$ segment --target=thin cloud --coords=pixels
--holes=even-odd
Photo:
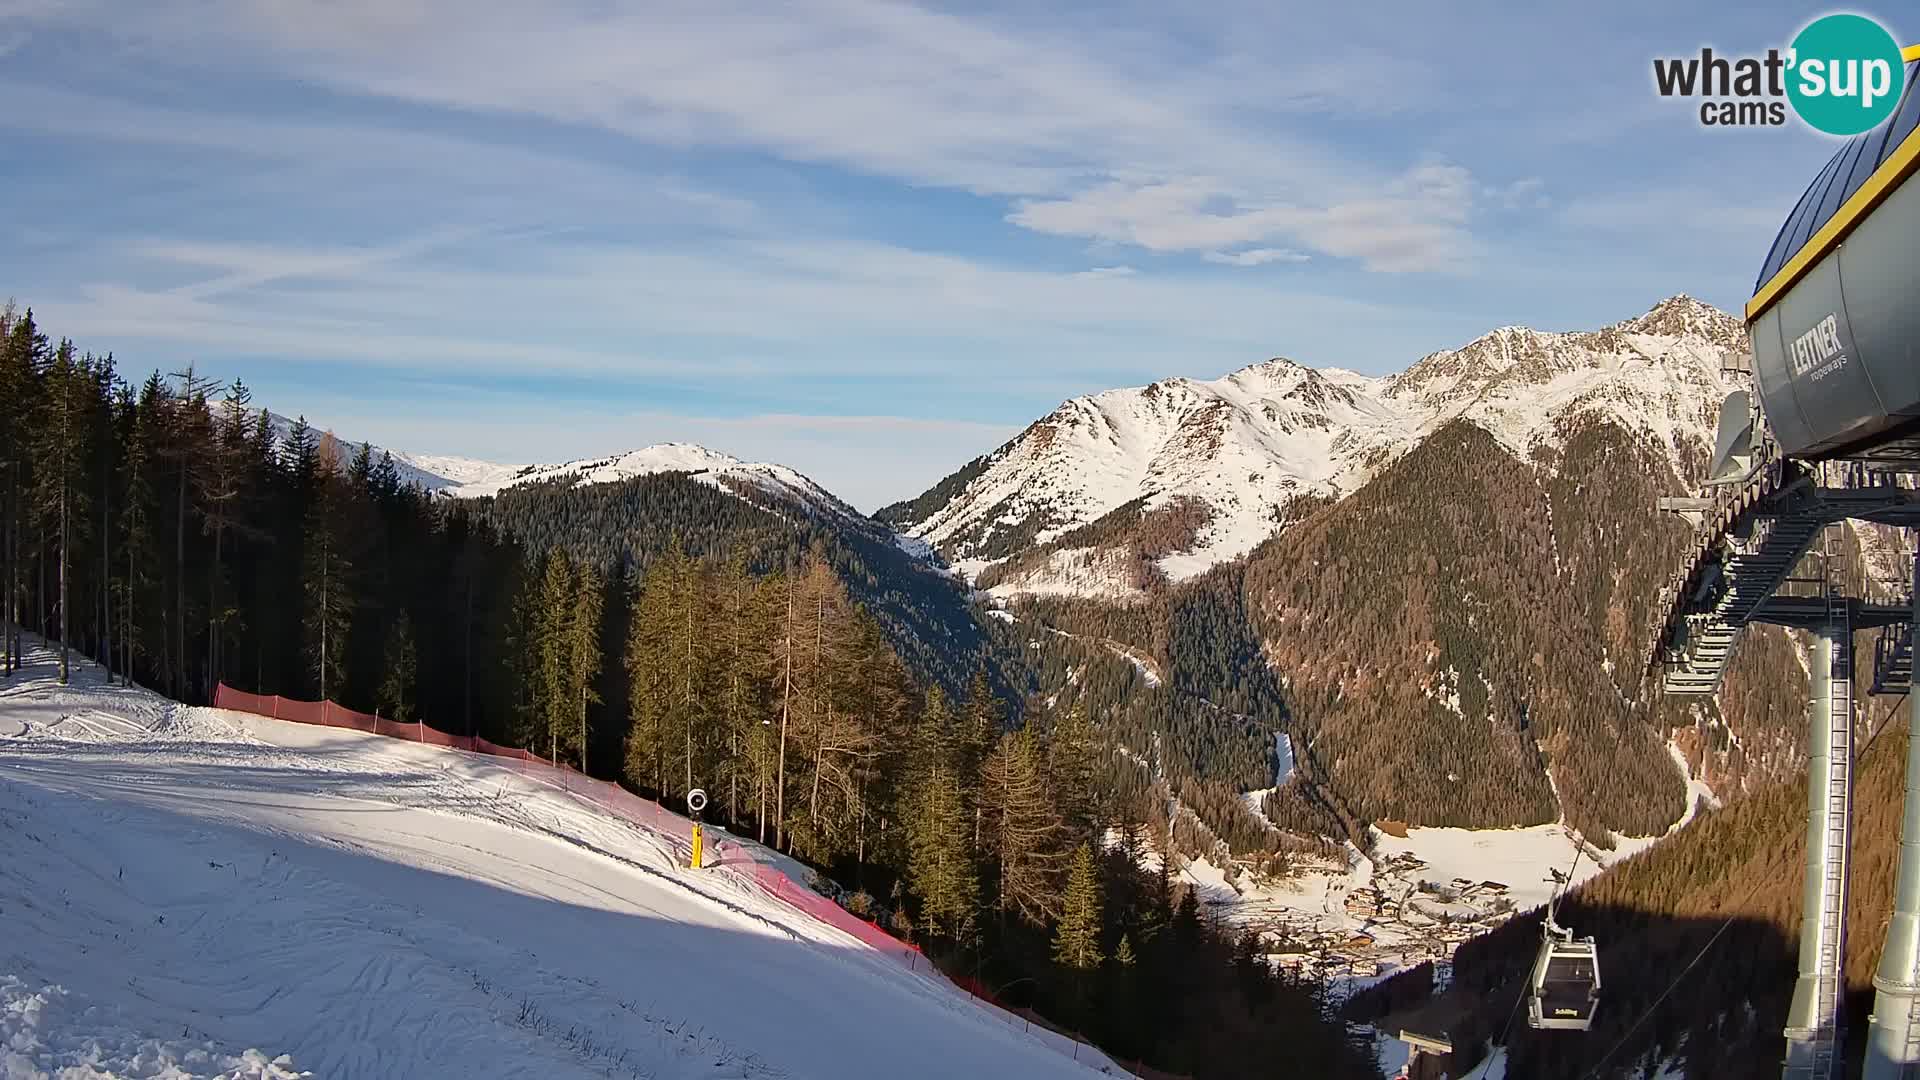
[[[1275,263],[1304,263],[1310,261],[1311,256],[1294,250],[1269,248],[1255,248],[1236,252],[1208,251],[1202,257],[1208,262],[1243,267],[1252,267]]]
[[[1460,166],[1428,163],[1367,191],[1355,191],[1322,205],[1245,205],[1216,181],[1194,179],[1137,185],[1115,182],[1063,199],[1022,201],[1008,220],[1037,232],[1139,246],[1155,252],[1209,251],[1284,237],[1330,256],[1354,259],[1370,270],[1389,272],[1460,270],[1473,246],[1465,228],[1474,196],[1470,174]]]
[[[626,13],[584,3],[503,2],[482,6],[451,0],[279,0],[273,5],[207,0],[188,17],[176,11],[74,15],[67,20],[168,54],[212,56],[281,78],[289,75],[350,93],[440,107],[533,117],[604,130],[661,147],[741,149],[923,185],[1028,201],[1009,220],[1045,232],[1109,239],[1157,250],[1202,250],[1261,240],[1282,229],[1325,238],[1328,254],[1340,254],[1340,211],[1350,193],[1391,199],[1397,176],[1342,153],[1328,140],[1297,137],[1270,118],[1343,107],[1370,112],[1382,100],[1378,87],[1349,76],[1381,59],[1363,49],[1332,50],[1309,70],[1279,70],[1231,52],[1197,65],[1137,49],[1117,34],[941,13],[909,5],[847,1],[814,6],[805,20],[771,14],[762,6],[723,3]],[[1416,245],[1464,226],[1445,209],[1421,200],[1393,199]],[[1216,178],[1198,199],[1227,204],[1201,213],[1156,212],[1153,204],[1197,174]],[[1443,261],[1424,250],[1390,252],[1369,238],[1362,265],[1398,269]],[[1123,218],[1117,226],[1091,230],[1070,223],[1082,200]],[[1110,183],[1136,194],[1139,212],[1113,207]],[[1444,246],[1455,253],[1468,246],[1449,236]]]

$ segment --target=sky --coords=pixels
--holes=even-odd
[[[765,4],[531,0],[0,0],[0,293],[32,307],[45,328],[140,374],[186,366],[248,384],[261,404],[388,447],[517,463],[567,460],[676,439],[797,467],[864,510],[914,495],[1074,395],[1175,376],[1209,378],[1275,356],[1381,375],[1501,325],[1589,329],[1632,316],[1679,291],[1737,310],[1778,225],[1835,145],[1807,128],[1707,129],[1691,105],[1654,94],[1652,58],[1782,47],[1822,6],[1625,1],[1602,5],[1480,3],[977,3],[942,7],[866,0]],[[1900,11],[1859,8],[1901,34]]]

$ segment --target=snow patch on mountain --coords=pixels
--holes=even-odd
[[[1690,297],[1676,295],[1638,317],[1596,331],[1546,332],[1520,327],[1499,328],[1459,348],[1429,354],[1398,374],[1378,378],[1276,358],[1207,382],[1178,378],[1070,399],[991,455],[968,484],[918,520],[900,523],[906,535],[930,542],[958,568],[981,569],[1033,545],[1047,543],[1138,499],[1144,515],[1184,499],[1197,499],[1210,512],[1189,545],[1158,560],[1159,569],[1176,582],[1249,552],[1281,527],[1297,499],[1344,498],[1443,425],[1461,418],[1483,427],[1524,462],[1556,449],[1570,417],[1593,414],[1618,423],[1660,449],[1681,473],[1706,436],[1725,391],[1721,369],[1745,344],[1739,321]],[[1053,564],[1060,576],[1032,567],[997,584],[995,594],[1105,595],[1117,584],[1087,579],[1085,555]]]
[[[1007,574],[985,591],[997,600],[1025,596],[1089,597],[1125,602],[1143,599],[1146,593],[1132,582],[1126,552],[1107,548],[1081,547],[1053,550],[1034,565]],[[967,563],[956,564],[956,570],[972,569],[972,577],[993,563],[982,562],[970,567]]]

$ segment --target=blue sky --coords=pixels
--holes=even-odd
[[[1833,146],[1805,129],[1703,130],[1692,107],[1653,94],[1652,57],[1780,46],[1821,7],[1628,2],[1603,5],[1208,3],[984,4],[944,7],[830,0],[793,5],[532,0],[0,0],[0,293],[32,305],[48,328],[140,372],[194,363],[221,378],[242,377],[265,404],[389,446],[510,461],[560,460],[677,438],[799,467],[864,509],[912,495],[1071,395],[1177,375],[1207,378],[1276,355],[1379,374],[1503,324],[1580,329],[1623,319],[1680,290],[1732,309],[1745,299],[1772,232]]]

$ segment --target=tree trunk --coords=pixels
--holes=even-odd
[[[470,562],[468,568],[464,628],[464,699],[463,704],[467,735],[471,738],[474,734],[472,707],[472,611],[474,576],[472,567]]]
[[[70,642],[71,623],[69,608],[69,591],[68,568],[70,560],[69,547],[70,536],[67,479],[63,476],[61,481],[60,498],[60,523],[59,527],[60,559],[58,569],[59,606],[61,647],[59,679],[61,685],[68,685],[70,678]]]
[[[176,580],[174,620],[177,649],[177,672],[169,679],[174,685],[173,697],[180,699],[187,683],[187,656],[184,606],[185,590],[185,534],[187,478],[188,471],[186,455],[183,448],[180,464],[177,488],[176,551]]]
[[[112,685],[114,656],[112,651],[110,581],[111,547],[110,497],[111,496],[110,474],[102,480],[102,527],[101,536],[102,573],[100,581],[100,655],[105,666],[108,686]]]
[[[7,500],[4,511],[0,511],[0,675],[10,675],[14,669],[12,645],[13,625],[13,560],[12,541],[14,506],[17,499],[14,465],[9,461],[6,465],[7,475]]]
[[[785,792],[784,777],[792,686],[793,607],[790,587],[787,602],[783,686],[775,799],[776,848],[783,847],[785,840],[784,796]]]
[[[207,677],[209,687],[215,685],[219,677],[219,645],[221,618],[219,604],[219,585],[221,564],[223,523],[216,520],[214,535],[213,559],[209,580],[209,610],[207,614]]]
[[[320,621],[320,646],[319,683],[320,699],[324,702],[327,698],[328,653],[330,622],[329,591],[330,561],[327,557],[330,553],[323,549],[322,556],[322,574],[320,603],[318,614]]]
[[[124,652],[123,679],[124,685],[130,688],[133,684],[134,649],[133,644],[133,627],[136,587],[134,550],[130,543],[127,548],[128,571],[127,578],[127,595],[122,614],[124,632],[122,636],[122,647]]]

